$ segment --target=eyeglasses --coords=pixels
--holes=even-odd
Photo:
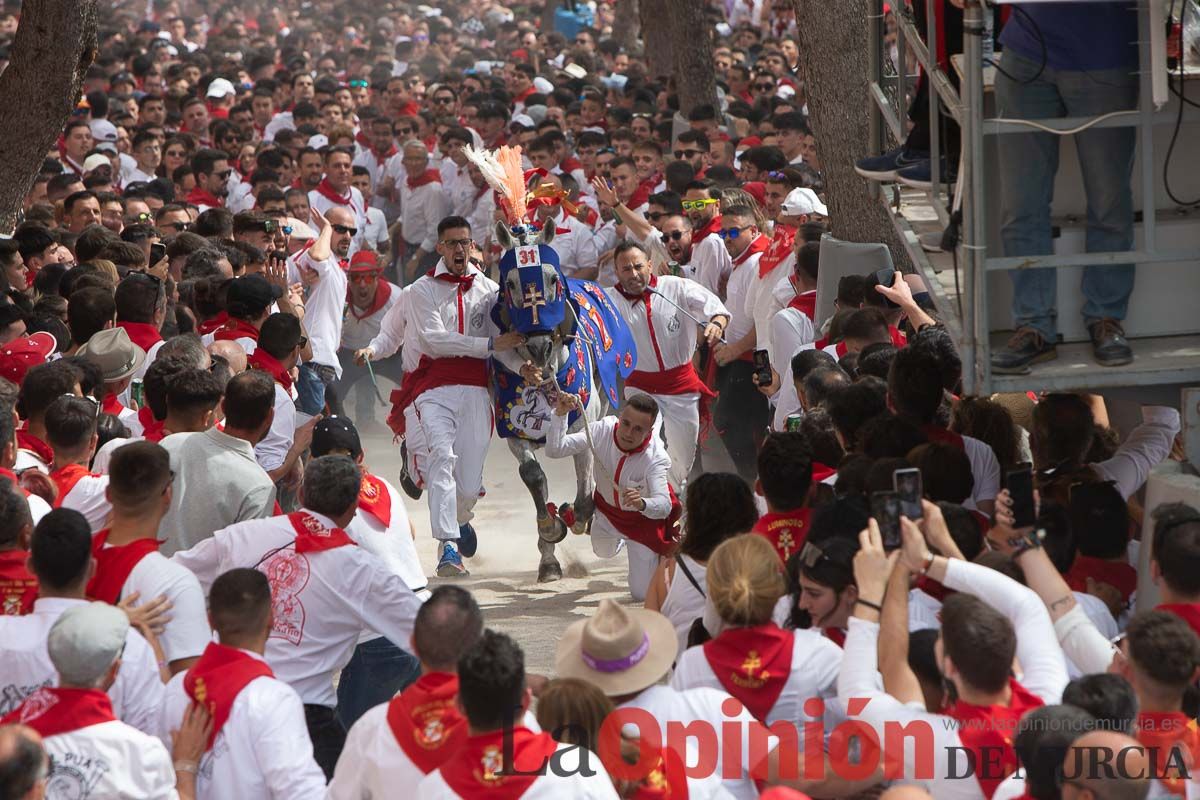
[[[95,398],[88,394],[78,395],[71,393],[64,393],[61,397],[66,397],[85,400],[89,402],[94,406],[95,418],[98,419],[101,405]]]
[[[751,226],[745,226],[741,227],[734,227],[717,231],[718,235],[723,239],[735,240],[738,239],[742,231],[748,230]]]
[[[368,81],[361,79],[353,79],[349,81],[349,86],[352,88],[367,88],[369,84],[368,85]]]
[[[294,227],[289,225],[284,225],[279,228],[286,236],[290,236],[294,232]]]
[[[469,248],[472,243],[472,239],[457,239],[455,240],[440,240],[442,245],[452,250],[460,248],[465,249]]]
[[[603,155],[616,155],[616,150],[610,147],[606,147],[600,149],[596,151],[596,156]]]
[[[701,210],[707,206],[719,202],[715,199],[707,198],[706,199],[696,200],[686,200],[682,201],[681,205],[684,210]]]
[[[676,150],[672,152],[676,160],[690,159],[702,153],[703,151],[696,149],[686,149],[684,150]]]
[[[652,222],[656,222],[666,216],[670,216],[669,212],[647,212],[646,217]]]
[[[684,232],[679,230],[668,232],[662,232],[660,235],[662,240],[666,242],[670,240],[679,241],[683,238]]]
[[[759,91],[772,91],[776,86],[772,83],[763,82],[765,83],[755,83],[753,88]]]
[[[440,97],[435,97],[431,100],[434,104],[443,105],[449,105],[453,103],[455,99],[452,97],[442,96]]]
[[[331,226],[334,232],[345,235],[356,236],[358,232],[358,228],[337,224],[332,224]]]

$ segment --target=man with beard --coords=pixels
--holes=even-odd
[[[192,156],[191,167],[196,183],[195,188],[186,196],[187,203],[197,206],[201,213],[212,208],[223,207],[229,178],[232,172],[227,155],[224,151],[212,149],[204,149]]]

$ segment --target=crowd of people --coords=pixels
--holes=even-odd
[[[717,98],[682,112],[673,79],[653,74],[642,49],[622,47],[616,3],[568,4],[555,15],[501,2],[219,4],[197,0],[109,3],[80,101],[24,200],[21,220],[0,249],[0,798],[666,798],[839,797],[1134,800],[1200,794],[1197,681],[1200,677],[1200,510],[1179,502],[1144,508],[1151,470],[1180,454],[1178,409],[1146,405],[1140,425],[1118,432],[1101,396],[1067,393],[964,396],[958,350],[920,277],[895,271],[822,277],[829,192],[811,128],[791,2],[710,2]],[[524,336],[501,326],[498,266],[511,224],[552,231],[562,277],[597,282],[636,343],[636,365],[599,416],[571,422],[586,398],[549,391],[544,455],[590,459],[596,483],[587,533],[595,555],[628,562],[627,597],[604,600],[558,639],[552,675],[527,670],[521,646],[486,617],[463,578],[479,549],[510,547],[511,530],[475,530],[500,366],[539,386],[544,379]],[[1070,72],[1046,48],[1070,51],[1110,14],[1105,3],[1077,3],[1007,19],[1002,60],[1042,58],[1047,82]],[[1117,366],[1133,358],[1120,328],[1133,268],[1107,267],[1083,282],[1098,361]],[[999,366],[1018,372],[1053,355],[1053,301],[1035,275],[1018,279],[1018,334]],[[920,132],[902,148],[858,163],[866,177],[921,185]],[[500,150],[521,162],[529,217],[518,219],[477,155]],[[365,446],[387,421],[405,466],[396,480],[376,473]],[[438,561],[422,564],[407,509],[426,495]],[[1011,219],[1009,244],[1035,253],[1049,217]],[[6,53],[20,14],[0,13],[0,46]],[[1097,57],[1124,78],[1125,52]],[[378,378],[398,385],[385,405]]]

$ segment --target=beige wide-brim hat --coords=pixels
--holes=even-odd
[[[147,354],[141,347],[131,341],[126,330],[121,327],[99,330],[77,351],[78,355],[96,364],[101,369],[105,382],[115,382],[135,374],[145,362]]]
[[[637,693],[659,682],[670,669],[677,656],[678,642],[673,624],[657,611],[624,607],[610,599],[605,599],[591,618],[573,623],[563,634],[558,644],[556,658],[556,673],[559,678],[571,677],[586,680],[613,697]]]

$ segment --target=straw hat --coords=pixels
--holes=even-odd
[[[644,609],[626,608],[610,599],[605,599],[591,618],[573,623],[564,633],[558,644],[556,660],[557,677],[573,677],[589,681],[611,697],[636,693],[655,684],[669,671],[677,656],[678,642],[672,623],[660,613]]]

